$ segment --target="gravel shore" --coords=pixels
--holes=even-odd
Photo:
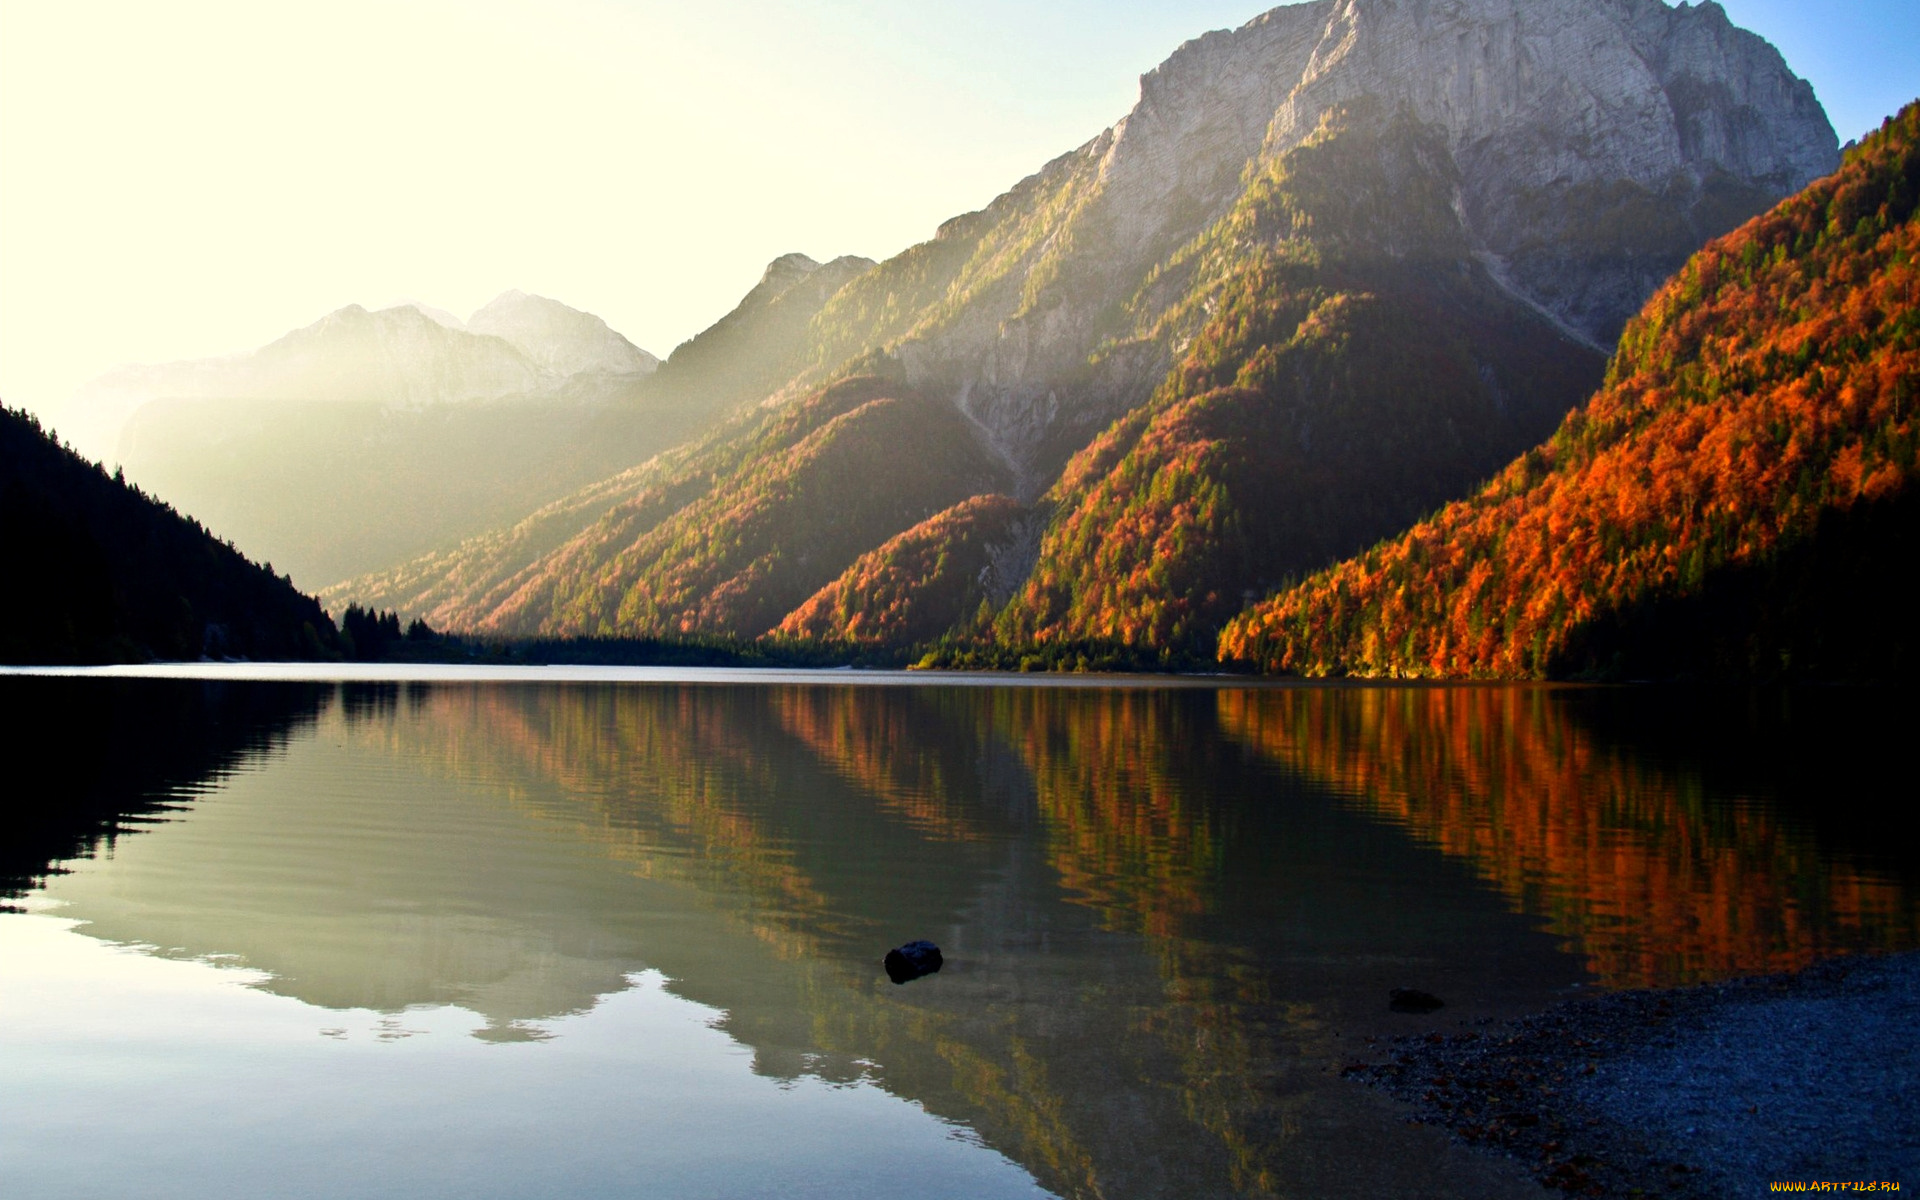
[[[1676,990],[1614,993],[1569,1003],[1517,1022],[1451,1036],[1440,1034],[1375,1042],[1381,1061],[1350,1065],[1345,1072],[1417,1106],[1418,1120],[1447,1128],[1455,1137],[1519,1160],[1547,1187],[1586,1196],[1743,1197],[1768,1194],[1773,1182],[1894,1184],[1920,1190],[1920,954],[1835,959],[1800,972]]]

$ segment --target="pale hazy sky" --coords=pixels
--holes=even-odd
[[[251,349],[349,302],[375,306],[410,297],[463,315],[515,286],[594,312],[660,356],[722,314],[780,253],[885,257],[929,236],[941,220],[974,208],[1121,117],[1136,98],[1138,77],[1190,36],[1240,23],[1268,7],[1257,0],[336,0],[321,5],[273,2],[0,0],[0,399],[40,409],[117,363],[163,361]],[[1844,141],[1920,93],[1920,4],[1913,0],[1725,0],[1733,20],[1768,36],[1817,90]]]

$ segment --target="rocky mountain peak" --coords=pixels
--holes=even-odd
[[[1797,78],[1767,41],[1732,25],[1717,4],[1670,8],[1660,0],[1326,0],[1296,9],[1296,26],[1317,9],[1322,25],[1306,63],[1271,119],[1262,153],[1280,155],[1310,138],[1329,110],[1371,100],[1443,132],[1460,173],[1462,220],[1493,268],[1527,297],[1596,344],[1605,345],[1661,278],[1699,244],[1839,166],[1837,140],[1809,85]]]
[[[824,264],[802,253],[795,252],[777,257],[768,264],[759,282],[742,299],[739,310],[749,310],[767,305],[787,294],[804,281],[812,280],[815,284],[826,288],[828,295],[853,276],[875,265],[873,260],[851,255],[838,257]]]
[[[818,269],[821,264],[807,255],[796,252],[779,256],[769,263],[762,277],[762,285],[786,286]]]
[[[1152,390],[1175,349],[1139,341],[1139,331],[1165,326],[1137,305],[1117,319],[1114,299],[1134,296],[1236,207],[1253,181],[1324,131],[1328,121],[1367,120],[1415,130],[1439,152],[1428,174],[1451,191],[1458,236],[1445,239],[1518,300],[1588,347],[1603,352],[1653,289],[1701,245],[1839,165],[1837,140],[1812,91],[1762,38],[1734,26],[1716,4],[1669,6],[1661,0],[1308,0],[1187,42],[1141,80],[1139,102],[1115,127],[1028,178],[983,210],[945,223],[933,243],[900,256],[834,304],[834,328],[854,328],[863,314],[896,314],[908,288],[922,306],[879,334],[915,384],[952,395],[1010,458],[1026,463],[1035,444],[1078,439]],[[1033,458],[1031,482],[1044,480],[1053,460]],[[1090,356],[1106,364],[1089,379]]]

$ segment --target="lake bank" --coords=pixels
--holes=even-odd
[[[1411,1035],[1371,1045],[1381,1061],[1353,1064],[1345,1072],[1415,1106],[1418,1121],[1442,1127],[1460,1140],[1520,1162],[1543,1184],[1577,1195],[1715,1197],[1763,1193],[1771,1182],[1848,1181],[1913,1184],[1920,1176],[1920,1048],[1911,1031],[1920,1020],[1920,953],[1834,958],[1795,973],[1751,977],[1689,988],[1616,992],[1575,1001],[1518,1021],[1454,1035]]]

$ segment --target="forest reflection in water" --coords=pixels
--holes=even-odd
[[[1451,1154],[1333,1076],[1343,1037],[1397,1029],[1383,1011],[1386,988],[1413,983],[1448,997],[1447,1016],[1506,1015],[1544,1005],[1585,976],[1609,987],[1666,984],[1797,965],[1827,953],[1920,946],[1920,904],[1897,797],[1871,790],[1895,746],[1878,697],[1530,688],[1303,688],[1099,689],[438,683],[249,692],[255,724],[227,716],[240,748],[207,755],[208,781],[153,780],[188,801],[186,811],[44,889],[85,935],[166,957],[244,965],[263,973],[254,986],[325,1010],[394,1013],[452,1004],[477,1015],[482,1042],[533,1043],[654,971],[674,995],[709,1007],[761,1076],[880,1088],[957,1123],[1060,1195],[1274,1194],[1308,1186],[1343,1195],[1393,1183],[1362,1158]],[[878,971],[881,950],[922,935],[940,942],[950,965],[936,978],[896,989]],[[121,683],[114,704],[179,709],[197,684]],[[1448,1159],[1435,1193],[1485,1190],[1473,1163]]]

